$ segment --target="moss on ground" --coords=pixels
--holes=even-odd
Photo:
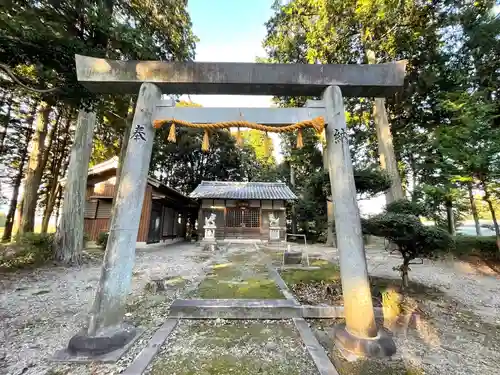
[[[261,359],[248,356],[237,359],[231,356],[226,355],[222,355],[216,358],[204,359],[196,361],[191,357],[181,357],[179,361],[172,365],[169,361],[161,361],[156,364],[151,371],[149,375],[236,375],[234,374],[243,375],[267,374],[278,375],[301,375],[299,371],[290,364],[286,364],[280,365],[276,364],[268,366],[262,364]]]
[[[228,299],[232,298],[237,299],[280,299],[284,298],[279,288],[270,277],[266,269],[262,266],[258,265],[251,267],[235,264],[228,264],[216,265],[203,281],[200,284],[197,289],[193,294],[194,298],[215,299]]]
[[[331,283],[340,282],[340,270],[338,266],[325,260],[314,260],[309,265],[319,267],[319,269],[309,270],[292,269],[282,270],[281,272],[281,276],[286,283],[290,286],[301,283],[308,284],[323,282]]]
[[[213,322],[195,322],[180,326],[175,339],[162,350],[152,363],[149,375],[192,375],[197,374],[206,375],[210,374],[225,375],[233,374],[244,375],[266,374],[289,375],[313,375],[317,374],[313,364],[302,346],[292,323],[272,323],[235,321],[217,325]]]

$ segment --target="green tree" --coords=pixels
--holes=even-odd
[[[76,82],[74,55],[79,54],[117,59],[178,60],[188,60],[193,58],[196,39],[192,33],[191,24],[184,0],[158,0],[147,2],[131,2],[119,0],[85,1],[66,1],[62,2],[22,0],[14,2],[3,2],[0,11],[0,63],[11,68],[13,77],[0,76],[0,87],[8,93],[22,99],[21,108],[29,101],[39,102],[40,113],[44,119],[33,136],[32,143],[36,145],[28,159],[38,163],[25,163],[34,167],[29,171],[26,183],[23,214],[24,230],[33,230],[31,223],[37,204],[42,206],[48,216],[61,192],[60,188],[53,189],[56,178],[51,177],[55,165],[60,167],[58,176],[63,176],[70,144],[61,148],[59,127],[66,123],[59,114],[60,110],[76,111],[81,108],[93,109],[97,114],[97,128],[95,134],[95,152],[92,159],[97,162],[114,155],[121,149],[125,149],[131,109],[134,105],[134,96],[115,96],[91,94]],[[36,93],[26,90],[27,85],[39,89]],[[53,145],[57,145],[57,153],[53,149]]]

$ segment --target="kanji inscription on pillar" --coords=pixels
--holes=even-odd
[[[143,125],[137,124],[132,134],[131,138],[135,140],[136,141],[143,140],[141,141],[146,141],[145,132],[145,128]]]

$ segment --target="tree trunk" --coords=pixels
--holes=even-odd
[[[401,271],[402,281],[402,287],[406,289],[409,285],[409,281],[408,266],[404,266]]]
[[[55,241],[55,258],[66,265],[79,264],[81,260],[81,255],[84,244],[84,213],[86,188],[89,162],[92,146],[92,141],[96,117],[95,113],[90,113],[80,109],[73,144],[71,151],[66,185],[64,193],[63,210],[57,230]]]
[[[393,139],[385,105],[385,98],[375,98],[373,108],[374,123],[375,123],[377,135],[380,164],[381,168],[387,172],[391,181],[391,186],[386,194],[386,203],[390,203],[404,198],[401,179],[398,169],[397,161],[394,150]],[[376,63],[375,53],[368,49],[367,54],[369,64],[373,64]]]
[[[4,122],[2,131],[0,133],[0,155],[2,155],[4,150],[4,143],[10,122],[12,105],[12,96],[10,96],[7,100],[7,111],[5,117],[5,122]],[[1,102],[2,106],[4,105],[3,101]]]
[[[13,226],[13,230],[15,233],[15,237],[16,237],[21,234],[20,233],[20,227],[22,218],[22,214],[24,206],[24,198],[22,197],[20,202],[18,204],[16,210],[15,218]]]
[[[475,227],[477,236],[481,236],[481,232],[479,218],[478,212],[473,193],[473,187],[472,182],[468,182],[467,186],[469,197],[471,208],[471,210],[475,224]]]
[[[48,227],[57,198],[60,187],[58,180],[61,170],[61,166],[64,159],[68,159],[65,154],[66,146],[70,136],[65,136],[58,153],[54,153],[54,158],[57,157],[52,169],[52,174],[50,182],[47,196],[47,200],[43,216],[42,222],[41,233],[47,233]],[[70,114],[66,120],[66,124],[64,128],[64,133],[68,135],[70,126],[72,120],[72,116]],[[62,176],[64,177],[65,169]]]
[[[115,203],[119,185],[122,172],[123,163],[128,145],[129,141],[132,123],[133,118],[135,111],[136,98],[130,99],[130,104],[132,107],[132,109],[128,111],[127,115],[124,122],[125,124],[124,133],[121,141],[121,145],[115,181],[115,186],[113,194],[112,209],[112,213],[113,215]]]
[[[12,196],[11,199],[5,225],[4,232],[2,236],[2,242],[10,242],[12,237],[12,233],[14,222],[15,214],[17,206],[20,187],[22,180],[24,167],[27,157],[27,149],[21,156],[18,172],[14,180]]]
[[[57,193],[56,211],[55,216],[55,222],[56,228],[58,227],[59,223],[60,210],[62,199],[63,188],[60,184]]]
[[[41,233],[48,233],[48,227],[50,220],[56,201],[57,197],[57,193],[60,186],[59,182],[54,178],[51,182],[49,191],[47,195],[47,200],[44,211],[41,228]]]
[[[47,103],[43,103],[38,113],[36,129],[31,144],[31,150],[28,163],[28,169],[26,175],[24,186],[23,199],[24,203],[19,232],[21,234],[29,232],[34,232],[34,227],[38,193],[43,168],[44,146],[51,108]]]
[[[499,252],[500,250],[500,230],[497,219],[493,204],[491,201],[490,197],[490,193],[485,182],[483,180],[482,185],[484,193],[483,200],[487,202],[492,217],[493,223],[495,230],[497,242],[497,248]]]
[[[453,202],[450,200],[446,200],[445,204],[446,208],[448,231],[453,237],[456,233],[454,216],[453,209]]]
[[[32,105],[32,109],[29,116],[26,121],[25,140],[25,144],[26,146],[20,156],[21,157],[17,175],[13,185],[13,191],[5,228],[2,238],[2,242],[11,241],[14,228],[18,233],[22,215],[23,201],[21,198],[21,202],[18,202],[19,196],[19,192],[24,173],[24,169],[28,156],[28,145],[30,144],[33,133],[32,128],[37,108],[37,104],[36,102]]]

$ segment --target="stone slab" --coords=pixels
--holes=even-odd
[[[284,96],[320,96],[327,86],[339,86],[344,96],[384,97],[392,95],[401,89],[404,83],[406,61],[381,64],[272,64],[224,62],[172,62],[150,61],[119,61],[79,55],[75,55],[77,80],[91,91],[105,93],[136,94],[143,82],[151,82],[156,84],[167,94],[263,95]]]
[[[302,305],[302,318],[319,319],[323,319],[344,318],[345,316],[344,306],[334,306],[326,305],[322,306],[306,305]],[[374,307],[375,318],[383,318],[383,313],[382,308],[378,307]]]
[[[120,348],[108,353],[100,355],[92,356],[77,356],[72,354],[68,352],[67,348],[57,351],[54,355],[50,360],[53,362],[82,363],[98,362],[105,363],[115,363],[121,356],[125,354],[140,336],[144,333],[144,329],[140,328],[136,328],[136,334],[124,347]]]
[[[169,317],[183,319],[214,319],[218,318],[225,319],[287,319],[297,317],[301,317],[301,311],[299,306],[293,301],[285,299],[268,300],[246,299],[203,299],[181,300],[179,299],[174,301],[170,307]]]
[[[296,327],[307,349],[317,368],[320,375],[339,375],[336,369],[330,360],[326,352],[319,342],[310,328],[307,322],[302,318],[294,318],[293,320]]]
[[[296,305],[298,306],[299,304],[291,292],[286,284],[277,271],[272,265],[268,264],[267,267],[270,276],[277,285],[286,299],[291,301]]]
[[[127,368],[122,374],[125,375],[139,375],[143,373],[147,367],[154,357],[158,352],[170,334],[177,325],[178,321],[177,319],[167,319],[164,323],[154,334],[150,340],[147,345]]]

